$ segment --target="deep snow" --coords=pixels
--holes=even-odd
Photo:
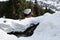
[[[26,28],[32,23],[38,23],[39,21],[40,24],[36,29],[34,32],[34,34],[30,37],[23,37],[17,38],[16,36],[7,34],[6,31],[0,29],[0,40],[60,40],[60,12],[57,12],[53,14],[46,13],[45,15],[37,17],[26,18],[20,21],[18,20],[6,19],[7,18],[4,19],[5,18],[0,18],[0,22],[1,20],[0,24],[4,24],[3,23],[3,20],[6,20],[8,22],[4,23],[6,25],[11,25],[12,22],[14,22],[12,25],[16,26],[15,25],[15,23],[23,25],[26,26],[23,28],[27,27]],[[10,28],[12,28],[11,26]],[[9,20],[10,21],[8,21],[8,20]],[[19,26],[18,25],[18,27],[19,27]],[[4,28],[4,27],[3,26],[3,28]],[[17,29],[18,29],[18,28],[17,27]]]
[[[54,9],[55,12],[55,10],[60,11],[60,0],[37,0],[38,4],[44,8],[46,7],[52,9]],[[31,0],[33,2],[34,4],[35,0]],[[30,1],[30,0],[26,0],[26,1]]]
[[[27,18],[26,18],[22,20],[16,20],[4,18],[0,18],[0,40],[60,40],[60,12],[58,11],[55,12],[57,13],[51,14],[47,13],[42,16],[35,17]],[[33,23],[35,23],[35,24],[39,22],[41,24],[39,25],[38,26],[34,32],[34,34],[30,37],[23,37],[17,38],[16,36],[7,34],[7,32],[13,31],[23,31],[27,28]],[[57,7],[57,9],[60,9],[60,1],[58,0],[46,0],[48,1],[43,1],[45,3],[50,4]],[[0,0],[1,3],[3,1],[1,0]],[[57,1],[58,1],[58,2],[57,3]],[[17,29],[18,30],[16,30],[16,29]],[[41,1],[42,1],[42,0],[41,0]]]
[[[43,20],[40,24],[36,29],[34,34],[33,35],[33,36],[27,38],[25,37],[18,38],[21,40],[60,40],[60,12],[56,12],[56,13],[51,15],[47,14],[46,13],[43,17],[42,16]],[[48,15],[48,16],[47,17],[47,15]],[[44,17],[45,17],[45,18],[44,19]],[[41,19],[40,18],[40,20],[41,20]]]

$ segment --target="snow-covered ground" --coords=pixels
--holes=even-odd
[[[38,4],[41,6],[46,7],[57,10],[58,11],[60,11],[60,0],[37,0]],[[33,2],[34,4],[35,0],[31,0]],[[30,0],[26,0],[26,1],[30,1]]]
[[[16,36],[13,35],[10,35],[6,33],[7,30],[6,31],[0,29],[0,40],[60,40],[60,12],[58,11],[56,13],[52,14],[47,13],[44,15],[43,16],[39,16],[39,17],[31,17],[31,18],[26,18],[20,21],[19,20],[5,19],[4,18],[0,18],[0,24],[3,24],[4,23],[4,25],[11,25],[11,26],[13,25],[16,26],[16,24],[14,23],[20,24],[25,26],[24,28],[26,27],[27,28],[31,23],[38,23],[39,22],[40,23],[34,32],[34,34],[31,37],[20,37],[20,38],[17,38]],[[6,23],[3,22],[3,20],[7,21]],[[13,23],[12,25],[11,23]],[[20,25],[19,26],[17,25],[19,27]],[[12,27],[9,27],[12,28]],[[4,26],[3,27],[4,28]],[[1,27],[1,26],[0,26]],[[27,27],[26,26],[27,26]],[[18,29],[18,28],[17,29]]]
[[[38,17],[31,17],[31,18],[26,18],[22,20],[13,20],[13,19],[8,19],[8,18],[0,18],[0,40],[60,40],[60,11],[56,11],[54,14],[49,14],[49,13],[44,14],[43,16],[38,16]],[[18,38],[15,36],[14,35],[9,35],[9,34],[7,34],[7,32],[11,32],[11,31],[23,31],[26,30],[26,28],[28,28],[33,23],[37,24],[39,22],[40,23],[34,32],[34,34],[32,36],[29,37],[20,37],[20,38]],[[60,7],[60,3],[56,3],[57,2],[57,0],[56,1],[53,0],[53,1],[50,0],[50,1],[42,1],[48,4],[48,3],[51,4],[55,6],[56,5],[57,8]],[[50,2],[51,2],[51,3]],[[59,5],[58,4],[59,4]],[[58,5],[58,6],[57,5]]]
[[[46,7],[57,10],[58,11],[60,11],[60,0],[42,0],[38,1],[38,4],[44,6],[42,7]]]
[[[60,12],[56,12],[56,13],[51,15],[47,14],[46,14],[42,17],[44,21],[43,20],[37,28],[36,27],[35,33],[30,37],[26,37],[28,38],[24,37],[18,38],[21,40],[60,40]],[[44,19],[44,17],[45,17],[45,18]],[[41,20],[41,19],[40,18],[40,20]]]

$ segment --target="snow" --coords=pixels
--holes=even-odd
[[[55,10],[60,11],[60,0],[37,0],[38,4],[43,7],[47,7]],[[36,0],[31,0],[34,4],[34,2]],[[30,0],[26,0],[29,1],[30,1]]]
[[[60,40],[60,12],[56,12],[55,14],[49,15],[49,14],[45,14],[44,17],[42,17],[45,20],[40,23],[40,25],[36,29],[34,33],[31,37],[27,37],[27,38],[26,37],[21,37],[21,38],[19,38],[20,40]],[[48,15],[48,16],[47,15]],[[45,18],[44,18],[45,17]],[[41,19],[40,19],[41,20]]]
[[[6,27],[5,25],[11,25],[9,29],[12,28],[11,26],[13,26],[13,29],[15,28],[15,29],[18,29],[21,23],[21,25],[25,26],[23,29],[29,27],[31,23],[35,23],[35,24],[39,22],[40,23],[34,32],[34,34],[31,36],[30,37],[20,37],[20,38],[18,38],[15,36],[14,35],[9,35],[9,34],[7,34],[7,32],[6,32],[7,30],[5,31],[5,30],[1,30],[1,28],[0,28],[0,38],[1,40],[60,40],[60,12],[59,11],[58,12],[56,11],[56,13],[52,14],[47,13],[42,16],[38,16],[38,17],[31,17],[31,18],[26,18],[20,21],[19,20],[7,19],[7,18],[0,18],[0,20],[1,22],[0,22],[0,27],[1,27],[1,25],[4,25]],[[5,23],[3,22],[5,19],[7,22]],[[17,28],[16,25],[17,25]],[[10,20],[8,21],[8,20]],[[3,27],[3,28],[5,28]],[[22,29],[22,27],[21,28]],[[14,25],[14,26],[13,25]],[[16,31],[16,30],[15,31]]]
[[[8,35],[7,33],[0,29],[0,40],[18,40],[17,37],[16,37],[13,35]]]
[[[25,27],[24,29],[24,25],[18,23],[16,23],[20,21],[16,20],[15,20],[2,18],[0,20],[1,21],[0,24],[0,28],[5,31],[7,32],[16,31],[20,31],[18,30],[24,31]],[[3,22],[6,21],[6,23]],[[9,20],[9,21],[8,22],[8,20]],[[15,21],[16,21],[17,22],[15,22]],[[21,27],[22,27],[22,28],[21,29]]]
[[[36,21],[34,17],[30,17],[32,18],[26,18],[22,20],[16,20],[4,18],[0,18],[0,22],[1,20],[0,25],[0,29],[1,29],[7,32],[15,31],[19,31],[23,32],[24,31],[29,27],[30,27],[30,26],[32,23],[37,24],[38,23],[37,20]],[[36,16],[36,18],[37,18],[37,17]],[[8,22],[8,20],[9,20],[9,21]]]
[[[25,14],[29,14],[31,11],[31,9],[25,9],[24,12]]]
[[[8,1],[10,0],[0,0],[0,2],[3,2]]]
[[[22,20],[16,20],[5,18],[0,18],[0,40],[60,40],[60,11],[56,11],[56,9],[54,14],[51,14],[47,13],[42,16],[34,17],[26,18]],[[21,37],[17,38],[16,36],[7,34],[7,32],[16,31],[23,31],[27,29],[32,23],[37,24],[39,22],[40,23],[34,32],[34,34],[32,36],[28,37]],[[58,9],[60,8],[60,3],[57,3],[57,0],[55,1],[56,0],[52,1],[51,0],[47,1],[43,1],[43,2],[48,4],[48,3],[54,6],[56,6],[57,10]],[[27,14],[31,13],[27,11],[26,11]],[[1,1],[2,0],[0,0],[0,1]],[[41,0],[41,1],[42,1],[43,0]]]

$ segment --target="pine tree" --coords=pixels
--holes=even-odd
[[[10,5],[11,5],[10,1],[8,2],[0,2],[0,17],[4,16],[9,17],[11,17],[12,12],[11,14],[12,10],[10,9],[12,9]]]
[[[12,7],[16,9],[14,10],[17,12],[15,12],[19,19],[20,18],[24,18],[24,13],[23,12],[27,7],[26,0],[14,0],[14,7]]]
[[[9,9],[8,7],[9,11],[9,15],[6,15],[7,17],[15,19],[24,18],[24,12],[23,14],[24,9],[28,8],[27,7],[26,0],[11,0],[7,3],[10,3],[8,5]]]
[[[39,8],[38,5],[37,0],[35,0],[35,8],[34,6],[36,16],[38,16],[39,12]]]

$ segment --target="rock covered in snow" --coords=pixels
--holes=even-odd
[[[31,11],[31,9],[25,9],[24,12],[24,14],[29,14]]]

